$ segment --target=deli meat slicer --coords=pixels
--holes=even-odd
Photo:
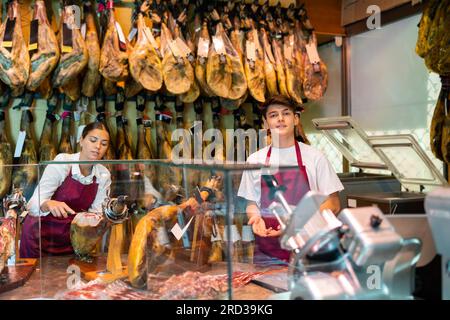
[[[262,175],[272,190],[271,195],[274,201],[269,208],[279,221],[283,232],[280,241],[283,248],[292,251],[288,272],[290,299],[312,299],[316,300],[335,299],[411,299],[414,288],[414,270],[420,255],[422,244],[418,238],[402,238],[395,230],[383,213],[376,207],[344,208],[337,219],[332,212],[327,210],[320,212],[319,208],[326,196],[313,191],[307,193],[296,207],[289,206],[283,197],[283,189],[278,184],[273,175]]]

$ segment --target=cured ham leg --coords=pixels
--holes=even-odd
[[[130,247],[128,258],[128,278],[132,286],[140,288],[145,286],[147,277],[147,273],[151,273],[166,260],[170,252],[170,250],[164,242],[163,244],[158,236],[158,228],[163,227],[166,225],[173,226],[177,219],[177,214],[185,210],[190,210],[194,212],[201,208],[195,197],[192,197],[178,205],[168,205],[159,207],[147,213],[145,217],[141,219],[136,228]],[[217,189],[219,179],[212,178],[205,183],[205,187],[213,191]],[[208,197],[210,196],[210,192],[206,191],[201,191],[200,195],[203,201],[207,201]],[[147,248],[150,248],[151,255],[147,257]],[[146,262],[146,258],[151,260]]]

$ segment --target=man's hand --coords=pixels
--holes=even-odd
[[[75,215],[77,213],[69,207],[65,202],[62,202],[54,200],[48,200],[41,206],[41,210],[44,211],[49,211],[54,217],[62,219],[67,218],[69,214]]]
[[[251,225],[254,233],[255,234],[261,237],[266,237],[267,235],[267,229],[264,221],[260,215],[259,214],[255,214],[249,219],[248,224]]]
[[[248,201],[247,207],[246,210],[248,218],[248,225],[252,225],[252,229],[254,233],[255,234],[261,237],[266,237],[267,235],[267,229],[264,221],[261,216],[259,208],[256,202],[252,201]]]
[[[276,237],[281,236],[282,232],[281,228],[281,224],[280,226],[279,224],[276,230],[270,227],[271,228],[267,229],[267,237]]]

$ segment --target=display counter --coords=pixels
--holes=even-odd
[[[13,290],[0,294],[0,300],[13,300],[36,299],[53,299],[62,298],[63,292],[68,292],[67,285],[71,274],[68,274],[68,269],[71,264],[72,257],[47,257],[42,260],[43,269],[37,268],[28,281],[22,286]],[[233,299],[240,300],[262,300],[270,298],[275,292],[258,285],[251,282],[246,285],[235,289],[233,293]],[[146,290],[133,289],[135,295],[123,296],[119,298],[122,300],[135,299],[138,297],[146,297]],[[212,267],[211,271],[204,274],[226,274],[226,265],[223,264]],[[240,270],[251,270],[255,271],[255,268],[250,265],[242,265]],[[83,297],[78,297],[78,299],[83,299]],[[221,298],[226,299],[226,296]]]
[[[6,197],[5,212],[15,212],[16,235],[10,244],[14,247],[7,262],[10,269],[19,265],[23,259],[33,259],[37,268],[15,288],[9,287],[1,292],[0,299],[119,299],[115,292],[127,291],[119,296],[131,299],[265,299],[276,292],[251,282],[262,275],[276,271],[284,274],[282,287],[287,288],[287,263],[280,261],[256,262],[258,249],[245,212],[245,200],[237,196],[243,172],[263,170],[263,166],[199,164],[149,160],[150,161],[49,162],[33,167],[38,173],[34,189],[29,187],[27,197],[19,187]],[[77,209],[58,218],[51,212],[46,212],[43,204],[53,201],[63,202]],[[76,176],[85,166],[90,166],[91,173],[83,180]],[[65,189],[68,177],[75,180],[80,189]],[[266,168],[268,174],[293,168]],[[10,280],[5,268],[5,283]],[[90,199],[84,206],[78,202]]]

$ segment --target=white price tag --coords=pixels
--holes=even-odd
[[[315,64],[320,63],[320,58],[317,49],[316,44],[315,46],[312,42],[311,44],[306,44],[306,46],[307,54],[311,64]]]
[[[178,47],[176,41],[177,40],[174,40],[169,43],[169,46],[172,52],[175,57],[182,57],[183,55],[181,51]]]
[[[19,158],[21,155],[23,149],[24,143],[26,136],[26,132],[24,131],[20,131],[18,136],[15,150],[14,155],[15,158]]]
[[[81,27],[81,31],[82,37],[85,41],[86,37],[86,23],[83,23]]]
[[[185,57],[186,57],[191,54],[191,50],[190,49],[187,45],[182,39],[178,37],[175,41],[176,41],[177,46]]]
[[[242,241],[246,242],[250,242],[255,240],[254,234],[251,225],[243,225],[242,228]]]
[[[208,57],[209,47],[210,42],[209,39],[201,38],[199,40],[198,46],[198,50],[197,55],[201,57],[206,58]]]
[[[118,34],[119,40],[120,42],[125,43],[126,43],[126,40],[122,29],[118,22],[115,22],[116,29]]]
[[[218,54],[226,54],[224,44],[222,39],[223,38],[214,36],[212,37],[215,50]]]
[[[132,41],[136,35],[138,30],[136,29],[138,28],[132,28],[128,36],[128,41],[131,42],[132,42]]]
[[[158,49],[158,45],[149,27],[147,27],[144,29],[144,33],[147,38],[148,39],[155,50]]]
[[[246,41],[246,53],[247,59],[252,61],[256,61],[256,52],[255,43],[252,41]]]
[[[81,125],[78,127],[77,134],[77,138],[76,142],[79,143],[81,139],[82,133],[84,129],[87,126],[85,125]]]

